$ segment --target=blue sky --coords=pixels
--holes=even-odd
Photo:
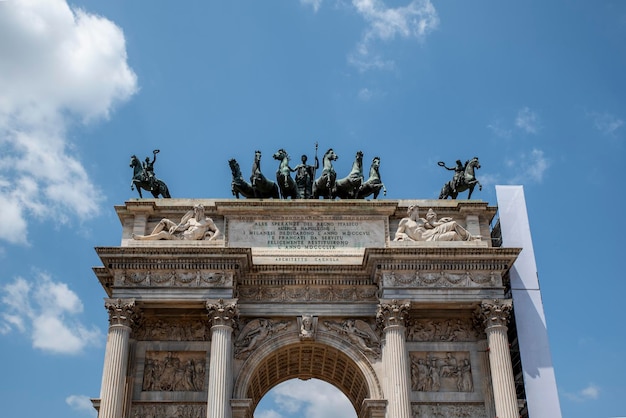
[[[339,176],[348,173],[356,150],[363,150],[366,167],[374,156],[379,156],[388,199],[435,198],[450,174],[436,164],[479,156],[482,166],[476,175],[485,187],[473,197],[495,205],[495,184],[524,184],[563,416],[576,418],[625,416],[626,371],[623,299],[626,287],[618,260],[624,255],[623,172],[626,143],[626,3],[621,1],[516,2],[328,0],[221,2],[191,1],[161,2],[34,0],[0,1],[0,315],[0,353],[5,362],[0,400],[3,416],[91,417],[88,398],[99,396],[107,323],[102,290],[90,267],[101,264],[92,247],[118,245],[122,228],[112,207],[137,196],[130,188],[129,156],[144,158],[160,148],[155,174],[167,183],[174,198],[231,198],[228,160],[236,157],[247,177],[256,148],[263,152],[263,172],[272,173],[276,166],[270,155],[284,147],[296,163],[303,152],[312,158],[316,140],[321,153],[332,146],[340,157],[335,166]],[[315,392],[318,404],[338,405],[337,391],[305,386],[276,387],[257,410],[257,418],[317,417],[306,397]],[[336,417],[355,416],[349,407],[334,406]]]

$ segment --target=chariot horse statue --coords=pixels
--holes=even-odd
[[[453,168],[447,167],[444,162],[440,161],[438,165],[452,171],[455,171],[455,175],[453,179],[447,182],[442,188],[438,199],[446,199],[449,197],[452,199],[456,199],[459,193],[469,189],[467,199],[471,198],[475,186],[478,185],[480,190],[482,190],[482,186],[475,176],[475,169],[482,168],[477,157],[475,157],[470,160],[466,161],[465,165],[461,165],[460,161],[457,159],[457,167]]]
[[[275,198],[279,200],[280,196],[278,187],[276,183],[268,179],[262,174],[260,165],[261,161],[261,151],[257,150],[255,153],[254,161],[252,167],[252,173],[250,178],[252,187],[254,191],[254,198]]]
[[[289,161],[290,159],[288,154],[285,150],[281,148],[273,156],[273,158],[280,161],[278,171],[277,169],[276,175],[281,197],[284,199],[291,197],[291,199],[295,199],[298,197],[298,193],[296,183],[291,176],[292,169],[289,166]]]
[[[229,165],[231,169],[232,174],[232,178],[231,185],[232,194],[238,199],[240,195],[246,198],[254,198],[254,190],[251,184],[244,180],[240,168],[239,164],[234,158],[229,160]]]
[[[313,198],[317,199],[321,196],[324,198],[332,199],[334,193],[336,177],[336,173],[331,162],[339,159],[332,148],[327,150],[322,159],[322,166],[323,168],[321,176],[313,183]]]
[[[383,195],[386,196],[386,189],[383,182],[381,180],[379,172],[380,164],[380,157],[374,157],[371,165],[369,173],[369,177],[360,187],[357,194],[357,198],[363,199],[373,194],[373,199],[377,199],[377,198],[382,188],[383,191]]]
[[[152,169],[152,165],[156,159],[156,155],[160,150],[154,150],[153,152],[154,158],[151,164],[148,157],[146,160],[148,168],[143,166],[139,159],[134,155],[131,156],[130,167],[133,168],[133,176],[131,182],[131,190],[136,188],[141,199],[143,197],[141,189],[151,192],[154,198],[161,196],[164,198],[171,198],[167,185],[161,180],[155,177]]]
[[[363,183],[363,164],[362,166],[363,155],[363,151],[357,151],[351,170],[347,177],[335,181],[335,189],[332,197],[337,197],[343,199],[353,199],[357,198],[358,191]]]

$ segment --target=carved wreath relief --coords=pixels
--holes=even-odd
[[[206,372],[206,352],[174,352],[154,351],[152,352],[146,352],[142,389],[144,391],[202,391],[204,388],[204,384]]]
[[[424,352],[418,353],[410,353],[411,363],[411,382],[412,390],[427,392],[473,392],[474,390],[469,353],[465,352],[448,352],[444,353]]]

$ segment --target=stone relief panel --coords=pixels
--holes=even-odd
[[[119,286],[154,287],[233,287],[233,274],[230,272],[216,272],[199,270],[197,271],[179,270],[181,271],[174,270],[152,271],[141,270],[139,271],[119,271],[115,273],[114,280],[114,285]]]
[[[480,418],[487,417],[487,413],[483,404],[452,404],[448,405],[444,404],[412,404],[412,416],[415,418]]]
[[[375,358],[379,358],[381,354],[381,344],[379,334],[375,331],[375,327],[360,319],[348,319],[341,322],[331,321],[323,321],[323,325],[320,328],[336,334],[347,341],[353,346],[360,350],[364,354]]]
[[[206,404],[171,404],[137,404],[132,406],[130,417],[133,418],[170,418],[174,417],[181,418],[206,418]]]
[[[385,287],[461,287],[465,288],[470,287],[485,287],[502,286],[502,281],[499,273],[493,272],[475,272],[451,273],[443,271],[439,272],[423,272],[417,271],[410,273],[400,273],[391,271],[383,273],[383,282]]]
[[[210,334],[210,328],[206,319],[196,319],[152,318],[146,318],[135,332],[135,339],[142,341],[208,341]]]
[[[479,336],[476,330],[472,319],[467,318],[465,319],[411,319],[407,327],[407,341],[416,342],[459,342],[476,341]]]
[[[237,336],[234,343],[235,348],[234,351],[236,358],[241,359],[248,357],[252,351],[253,351],[272,336],[286,331],[295,321],[285,321],[281,322],[263,318],[256,318],[246,323]]]
[[[145,356],[144,371],[142,386],[142,391],[203,391],[206,372],[206,352],[199,351],[197,352],[147,351]]]
[[[243,301],[262,300],[274,302],[320,302],[343,301],[377,301],[378,289],[376,286],[285,286],[278,287],[262,286],[255,287],[250,286],[240,286],[238,290],[239,299]]]
[[[434,392],[474,392],[474,387],[469,352],[410,352],[411,366],[411,386],[413,391]]]

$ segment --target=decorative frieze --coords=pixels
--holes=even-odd
[[[115,272],[114,277],[114,285],[119,286],[156,287],[233,287],[233,273],[229,272],[220,272],[197,270],[198,271],[178,270],[148,270],[130,271],[125,270]]]
[[[432,392],[474,392],[474,387],[469,352],[410,352],[411,366],[411,386],[413,391]]]
[[[358,319],[347,319],[341,322],[331,321],[324,321],[323,324],[324,329],[336,334],[340,336],[351,344],[365,354],[376,358],[380,357],[381,351],[380,337],[376,331],[365,321]]]
[[[202,391],[205,385],[206,367],[206,352],[199,352],[148,351],[145,358],[142,391]]]
[[[472,320],[468,318],[460,319],[414,319],[410,320],[407,330],[407,340],[417,342],[459,342],[476,341],[479,335],[475,328]]]
[[[149,318],[144,320],[135,333],[135,339],[145,341],[208,341],[210,337],[209,327],[207,319],[195,319]]]
[[[487,417],[485,408],[483,404],[412,404],[412,417],[417,418],[474,418]]]
[[[240,286],[238,289],[238,296],[243,301],[248,301],[261,300],[269,302],[322,302],[345,301],[373,301],[377,300],[378,290],[376,286],[271,286]]]
[[[474,287],[488,287],[501,286],[502,282],[500,274],[496,272],[474,272],[466,271],[462,273],[451,273],[447,271],[431,272],[424,272],[418,271],[407,273],[390,271],[382,274],[383,282],[385,287],[459,287],[463,288]]]
[[[173,404],[169,403],[165,404],[156,403],[146,404],[133,404],[131,410],[130,417],[135,418],[169,418],[173,417],[182,418],[206,418],[207,412],[206,404]]]

